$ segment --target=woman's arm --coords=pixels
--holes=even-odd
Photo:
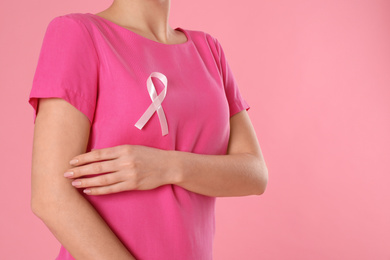
[[[246,110],[244,110],[230,117],[230,137],[227,155],[206,155],[177,151],[170,151],[173,160],[168,160],[170,164],[169,168],[175,171],[174,184],[178,185],[188,190],[208,196],[222,197],[235,196],[258,195],[263,194],[266,188],[268,180],[268,171],[253,127]]]
[[[230,136],[227,155],[206,155],[174,150],[165,150],[139,145],[122,145],[99,149],[71,158],[79,161],[67,170],[75,173],[71,176],[66,176],[71,180],[81,182],[77,187],[86,190],[90,190],[90,195],[99,195],[113,193],[128,190],[146,190],[153,189],[159,186],[169,184],[175,184],[194,192],[208,196],[223,197],[254,195],[260,195],[264,193],[268,180],[268,171],[254,130],[247,112],[243,110],[230,118]],[[90,178],[84,178],[86,175],[111,172],[107,174]]]
[[[36,118],[34,133],[32,165],[32,183],[31,206],[32,210],[46,225],[60,242],[70,253],[76,259],[89,260],[110,260],[114,259],[123,260],[135,259],[90,203],[70,184],[71,180],[63,177],[64,171],[69,168],[69,160],[76,155],[85,152],[89,137],[90,123],[86,116],[66,101],[58,98],[41,98],[39,104],[39,112]]]

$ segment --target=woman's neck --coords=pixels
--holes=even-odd
[[[165,43],[171,42],[173,38],[177,38],[177,34],[174,29],[168,25],[170,6],[170,0],[114,0],[111,6],[105,10],[97,14],[133,31],[137,32],[141,34],[148,35],[160,42]]]

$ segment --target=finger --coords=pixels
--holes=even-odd
[[[64,176],[70,178],[77,178],[82,176],[98,174],[103,173],[113,172],[118,170],[116,164],[114,160],[106,160],[108,161],[96,162],[92,163],[67,170],[67,173],[72,172],[74,173],[72,174],[66,174],[65,172]]]
[[[125,149],[126,149],[126,145],[118,145],[120,146],[109,147],[100,149],[96,149],[86,153],[82,154],[79,155],[71,159],[69,163],[72,165],[76,166],[98,161],[115,159],[119,157],[120,153]]]
[[[112,173],[104,174],[99,176],[87,178],[80,179],[76,179],[72,181],[72,185],[78,188],[96,187],[112,185],[113,184],[121,182],[125,180],[119,173],[118,175],[116,171]]]
[[[130,189],[127,188],[127,187],[125,182],[121,182],[106,186],[98,187],[94,187],[88,188],[83,190],[83,192],[89,195],[102,195],[106,194],[122,192]],[[90,192],[88,193],[87,191],[89,190]]]

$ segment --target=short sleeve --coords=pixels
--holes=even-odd
[[[38,111],[38,98],[46,98],[55,97],[64,99],[84,114],[86,115],[92,125],[94,116],[97,96],[99,62],[94,44],[88,30],[81,21],[67,16],[58,16],[51,20],[46,30],[41,48],[37,65],[28,102],[34,109],[34,125]]]
[[[243,110],[249,110],[250,106],[247,102],[242,96],[239,89],[238,85],[235,79],[224,52],[222,47],[218,40],[214,37],[213,37],[215,41],[217,50],[219,57],[220,66],[221,74],[223,81],[225,89],[226,96],[229,106],[230,117]]]

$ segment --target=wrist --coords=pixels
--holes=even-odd
[[[180,151],[173,150],[169,150],[168,152],[167,150],[167,157],[165,161],[166,161],[167,165],[168,166],[166,171],[167,179],[167,183],[169,184],[173,184],[177,185],[181,183],[183,179],[183,169],[182,164],[180,158]]]

